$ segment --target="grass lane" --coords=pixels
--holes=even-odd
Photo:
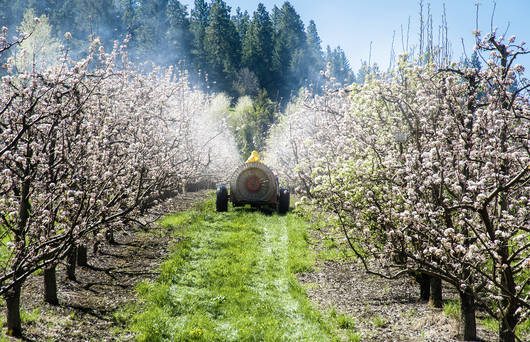
[[[138,340],[149,341],[330,341],[331,328],[324,317],[308,302],[305,292],[296,279],[296,272],[310,269],[314,262],[314,254],[308,250],[307,222],[293,213],[283,216],[274,213],[270,215],[248,209],[231,209],[226,213],[216,213],[213,199],[198,205],[196,209],[166,217],[161,224],[172,227],[180,240],[175,246],[171,258],[161,266],[161,273],[158,281],[141,283],[138,287],[141,303],[141,312],[134,315],[132,329],[136,331]]]

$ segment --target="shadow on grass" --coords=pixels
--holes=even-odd
[[[278,216],[283,216],[288,215],[286,214],[290,212],[284,213],[279,213],[275,207],[267,206],[266,205],[262,206],[253,206],[245,205],[247,206],[233,208],[233,207],[229,208],[229,210],[233,210],[237,212],[244,212],[242,213],[249,212],[259,212],[267,216],[271,216],[275,214],[280,215]]]

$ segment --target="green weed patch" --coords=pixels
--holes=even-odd
[[[166,217],[160,224],[172,228],[178,238],[170,257],[160,268],[161,273],[158,280],[140,283],[137,288],[141,301],[141,309],[133,317],[132,329],[137,333],[137,340],[145,341],[330,341],[331,329],[326,320],[309,302],[304,289],[298,282],[295,273],[310,270],[314,262],[314,253],[308,250],[307,221],[293,214],[284,215],[268,214],[246,208],[235,209],[231,207],[227,213],[216,213],[213,199],[197,206],[194,210]]]

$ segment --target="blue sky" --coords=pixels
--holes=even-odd
[[[419,0],[290,0],[306,25],[311,19],[315,21],[324,48],[328,44],[333,47],[339,45],[345,50],[354,71],[358,70],[362,60],[368,61],[370,46],[372,40],[372,61],[380,65],[383,70],[389,66],[393,32],[396,31],[394,47],[396,53],[401,53],[401,24],[406,35],[407,23],[410,17],[409,45],[417,44],[419,23]],[[493,5],[493,0],[451,0],[441,1],[431,0],[430,4],[436,41],[438,31],[437,27],[441,24],[442,4],[445,3],[447,17],[449,38],[452,44],[453,57],[460,57],[463,53],[461,38],[464,38],[467,54],[471,55],[474,43],[472,32],[475,28],[476,2],[480,3],[479,10],[479,29],[483,33],[489,32]],[[500,32],[504,33],[509,24],[508,36],[517,35],[517,41],[527,41],[530,48],[530,0],[497,0],[493,25],[498,27]],[[280,8],[284,0],[265,0],[259,1],[241,0],[225,0],[234,12],[237,7],[248,11],[251,16],[259,2],[263,3],[269,12],[275,4]],[[530,68],[530,56],[526,56],[518,62]],[[193,7],[193,0],[181,0],[189,9]],[[430,1],[424,0],[424,11]]]

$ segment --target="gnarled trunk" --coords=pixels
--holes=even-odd
[[[499,333],[499,342],[515,342],[516,340],[515,332],[514,331],[517,324],[517,319],[513,312],[507,312],[503,320],[500,321],[499,328],[500,326]]]
[[[56,265],[52,264],[44,269],[44,298],[45,302],[55,306],[59,304],[57,293],[56,270]]]
[[[6,302],[7,316],[7,336],[20,337],[22,336],[21,322],[20,313],[20,305],[21,283],[16,283],[13,287],[4,294],[4,298]]]
[[[67,265],[66,269],[67,273],[67,278],[70,280],[75,281],[76,277],[75,273],[76,269],[77,249],[75,245],[72,245],[68,254],[67,259]]]
[[[79,244],[77,248],[77,265],[80,266],[88,266],[87,257],[87,246],[84,244]]]
[[[416,275],[416,280],[419,284],[420,288],[420,300],[425,302],[429,301],[430,297],[430,276],[424,273],[420,273]]]
[[[473,295],[463,291],[459,292],[460,300],[460,319],[461,317],[459,333],[462,340],[467,341],[476,341],[476,324],[475,313],[476,307]]]
[[[506,310],[503,318],[499,323],[499,342],[516,342],[515,332],[515,328],[519,320],[518,319],[516,313],[515,315],[516,309],[516,305],[513,305],[513,299],[508,299],[507,301]]]
[[[16,271],[21,265],[21,260],[24,258],[16,258],[11,268],[15,271],[13,277],[13,286],[3,295],[6,302],[7,322],[7,336],[21,337],[22,335],[20,311],[20,297],[22,284],[25,278],[20,279],[20,274]],[[15,245],[20,244],[25,244],[26,235],[25,234],[26,226],[30,215],[31,205],[29,198],[31,181],[30,172],[29,168],[24,168],[24,174],[25,176],[20,187],[20,200],[20,207],[19,205],[17,228],[14,232],[14,241]]]
[[[430,277],[430,295],[429,304],[434,307],[437,308],[442,308],[443,305],[442,300],[442,282],[441,278],[437,277]]]

